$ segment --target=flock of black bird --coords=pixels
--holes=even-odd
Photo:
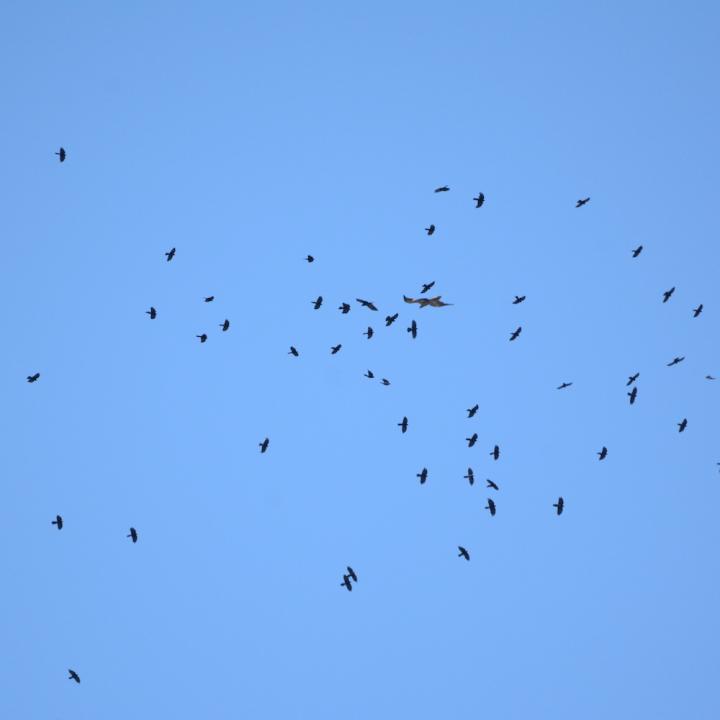
[[[445,307],[453,304],[441,301],[442,296],[413,298],[403,295],[404,303],[419,305],[420,309],[427,307]],[[353,591],[353,583],[359,582],[353,567],[347,566],[341,585],[349,591]],[[627,393],[630,405],[635,404],[639,390],[635,384],[641,373],[637,372],[628,377],[627,386],[633,386],[631,391]],[[559,517],[564,511],[564,498],[559,496],[552,506]],[[361,307],[377,312],[378,308],[372,301],[356,298]],[[488,497],[485,509],[494,517],[497,511],[496,501]],[[677,288],[673,287],[662,293],[662,303],[668,303]],[[402,434],[407,433],[410,423],[405,415],[398,424]],[[406,330],[414,340],[417,336],[417,323],[414,319]],[[429,475],[427,467],[416,475],[421,485],[425,484]],[[424,295],[435,286],[435,280],[421,285],[420,295]],[[486,200],[482,192],[473,198],[476,208],[481,208]],[[463,476],[470,485],[474,485],[475,477],[472,467],[468,467],[467,474]],[[458,556],[470,561],[470,553],[464,546],[458,546]],[[399,318],[399,312],[385,317],[385,326],[389,327]],[[259,443],[260,453],[266,453],[271,440],[267,437]],[[467,419],[473,418],[479,410],[479,403],[467,409]],[[62,530],[64,525],[63,517],[58,514],[51,524]],[[135,544],[138,540],[138,531],[132,526],[127,536]],[[489,453],[496,462],[500,457],[500,447],[496,444]],[[351,312],[351,305],[344,301],[338,308],[343,315]],[[323,306],[323,296],[318,296],[311,304],[316,311]],[[478,434],[474,433],[466,439],[469,449],[478,441]],[[522,326],[518,326],[510,335],[509,340],[514,341],[520,337]],[[608,448],[604,446],[597,453],[599,461],[605,460],[608,454]],[[174,247],[164,254],[167,262],[172,261],[177,253]],[[486,479],[486,488],[499,492],[499,486],[490,479]],[[692,310],[694,318],[698,318],[705,308],[702,303]],[[151,306],[146,312],[151,320],[155,320],[158,314],[156,308]],[[40,371],[26,377],[28,383],[36,383],[40,377]],[[67,158],[65,149],[61,147],[56,154],[62,164]],[[683,418],[677,425],[680,433],[684,432],[688,424],[687,418]],[[526,301],[526,295],[515,295],[512,304],[517,305]],[[685,356],[677,356],[666,365],[672,367],[683,361]],[[228,332],[231,322],[226,318],[219,326],[223,332]],[[69,678],[80,684],[80,677],[74,670],[69,669]],[[584,207],[591,200],[587,197],[576,201],[576,208]],[[363,334],[370,340],[376,332],[369,325]],[[632,250],[632,257],[637,258],[643,250],[643,244]],[[450,187],[446,185],[435,188],[434,193],[450,192]],[[563,390],[571,387],[574,383],[564,381],[556,389]],[[342,349],[342,343],[330,348],[331,354],[335,355]],[[300,353],[295,346],[290,346],[289,355],[299,357]],[[433,223],[424,229],[429,236],[437,229]],[[203,344],[209,339],[206,332],[196,336]],[[316,260],[311,254],[303,258],[310,264]],[[203,298],[205,303],[213,302],[215,298],[211,295]],[[369,369],[364,377],[371,379],[376,377]],[[386,386],[391,384],[389,380],[382,378],[381,383]],[[705,375],[706,380],[716,380],[713,375]]]

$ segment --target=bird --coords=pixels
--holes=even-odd
[[[696,318],[702,313],[703,308],[703,304],[700,304],[697,308],[693,309],[693,317]]]
[[[384,386],[388,386],[391,384],[390,381],[385,378],[382,378],[381,382]]]
[[[138,536],[137,532],[135,528],[131,527],[129,534],[125,537],[127,537],[131,538],[133,543],[137,543]]]
[[[420,479],[420,484],[424,484],[426,481],[428,476],[428,472],[427,468],[423,468],[421,472],[415,475]]]
[[[351,584],[349,575],[343,575],[343,583],[341,583],[341,586],[345,586],[346,587],[348,591],[352,591],[352,586]]]
[[[458,546],[458,550],[460,551],[458,555],[458,557],[463,557],[468,561],[470,560],[470,556],[468,551],[463,547],[462,546]]]
[[[387,328],[399,317],[399,313],[397,313],[393,315],[386,316],[385,320],[385,324]]]
[[[487,486],[485,487],[490,488],[495,490],[499,490],[499,488],[497,484],[491,480],[490,479],[486,479]]]
[[[77,683],[79,684],[81,682],[80,679],[79,675],[73,670],[72,669],[68,669],[69,675],[68,679],[72,679],[73,680]]]
[[[62,516],[58,515],[56,515],[56,519],[50,524],[56,525],[58,530],[61,530],[63,526],[63,520]]]
[[[435,285],[435,281],[425,284],[423,284],[420,292],[423,294],[425,293]]]
[[[435,225],[433,224],[432,223],[429,227],[425,228],[425,230],[428,236],[432,236],[435,231]]]
[[[269,445],[269,438],[266,437],[259,445],[261,454],[266,452],[267,449]]]
[[[356,301],[360,303],[363,307],[366,307],[373,311],[377,311],[378,309],[372,302],[356,298]]]
[[[665,366],[670,367],[680,363],[681,362],[685,359],[685,356],[676,356],[670,363]]]
[[[347,303],[343,303],[337,308],[343,313],[341,314],[346,314],[350,312],[351,308],[351,306]]]
[[[26,379],[28,383],[32,383],[36,382],[39,378],[40,377],[40,373],[38,372],[33,375],[27,377]]]
[[[488,498],[487,501],[488,504],[485,507],[485,509],[489,510],[491,515],[491,516],[495,516],[496,512],[496,507],[495,503],[492,499]]]
[[[566,388],[572,386],[573,383],[572,382],[568,383],[569,382],[564,382],[559,386],[556,388],[559,390],[561,390]]]
[[[332,346],[331,349],[331,353],[332,355],[337,354],[340,350],[342,346],[342,344],[337,344],[339,345]]]
[[[198,338],[199,338],[201,343],[205,343],[207,339],[207,335],[203,333],[204,334],[198,335],[195,336]]]
[[[366,374],[364,376],[370,379],[372,379],[375,377],[372,371],[370,370],[368,370]]]
[[[600,452],[596,453],[599,457],[600,462],[601,461],[605,459],[608,453],[608,451],[607,447],[603,446]]]
[[[207,303],[214,301],[214,296],[206,296],[208,297],[204,297],[204,302]]]
[[[474,446],[478,438],[478,434],[474,433],[471,437],[465,439],[468,443],[468,447],[470,448]]]
[[[681,432],[681,433],[686,429],[688,422],[686,418],[684,418],[679,424],[678,422],[679,432]]]
[[[408,421],[407,417],[403,417],[402,421],[401,422],[397,424],[401,429],[401,433],[406,433],[408,426]]]
[[[437,188],[433,191],[436,193],[442,192],[446,192],[450,190],[449,186],[445,185]]]
[[[468,416],[466,417],[470,418],[474,417],[477,412],[479,408],[479,404],[475,404],[472,408],[467,409]]]
[[[559,497],[556,503],[552,504],[554,505],[552,506],[556,508],[557,515],[561,515],[563,511],[564,507],[564,499],[561,497]]]
[[[635,400],[636,399],[638,390],[637,391],[637,386],[633,387],[633,388],[631,392],[627,393],[630,399],[630,401],[629,399],[630,405],[634,404]]]
[[[512,304],[516,305],[521,303],[526,299],[526,295],[521,296],[515,295],[515,297]]]
[[[472,468],[468,466],[467,474],[462,477],[465,477],[463,478],[468,480],[469,484],[472,486],[474,483],[474,473]]]
[[[225,332],[229,329],[230,325],[230,321],[226,318],[223,323],[218,326],[221,327],[223,332]]]
[[[577,200],[576,203],[576,208],[582,207],[582,206],[586,204],[590,201],[590,196],[586,198]]]
[[[315,258],[311,255],[307,255],[305,259],[308,263],[310,263],[314,262]]]
[[[167,262],[170,262],[174,257],[176,252],[176,248],[174,246],[170,251],[165,253],[166,259],[167,257]]]
[[[369,326],[368,325],[367,331],[362,334],[366,336],[368,340],[372,338],[374,333],[373,328]]]
[[[485,198],[484,194],[481,191],[476,198],[475,196],[473,199],[476,203],[476,209],[482,207],[482,206],[484,202]]]
[[[300,356],[299,355],[299,353],[297,350],[294,346],[290,346],[290,349],[288,353],[296,357]]]
[[[59,162],[64,162],[66,158],[66,152],[64,148],[60,146],[59,151],[55,152],[55,154],[59,156]]]
[[[412,319],[411,326],[407,328],[407,332],[411,333],[411,336],[414,340],[417,336],[417,325],[415,320],[413,320]]]
[[[494,460],[498,460],[500,455],[500,449],[498,445],[495,445],[493,449],[489,454],[492,455]]]
[[[151,320],[155,319],[157,315],[157,314],[156,310],[152,305],[149,310],[144,312],[149,315]]]
[[[643,245],[640,245],[632,251],[632,256],[633,258],[637,258],[642,251],[643,249]]]
[[[673,294],[675,290],[675,289],[674,285],[670,290],[664,292],[663,295],[663,303],[666,303],[670,298]]]
[[[522,326],[520,326],[512,333],[511,334],[510,341],[512,341],[516,340],[519,336],[522,330]]]
[[[706,374],[705,379],[710,380],[714,380],[717,378],[711,375],[707,375]]]
[[[628,381],[625,386],[629,386],[636,381],[640,374],[639,372],[635,374],[630,376],[629,375]]]
[[[315,300],[310,302],[314,305],[314,309],[317,310],[321,307],[323,300],[322,296],[317,296],[319,297]]]
[[[353,582],[357,583],[358,579],[356,574],[352,567],[348,566],[346,568],[348,572],[348,576],[352,579]]]

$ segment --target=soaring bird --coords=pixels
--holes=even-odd
[[[569,382],[563,382],[560,387],[559,385],[556,389],[561,390],[566,388],[572,386],[573,383],[572,382],[568,383]]]
[[[38,372],[33,375],[27,377],[26,379],[28,383],[32,383],[36,382],[39,378],[40,377],[40,373]]]
[[[63,526],[63,520],[62,516],[58,515],[56,515],[56,519],[50,523],[56,525],[58,530],[61,530]]]
[[[321,307],[323,300],[322,296],[317,296],[319,297],[315,300],[310,302],[314,305],[314,309],[317,310]]]
[[[679,432],[683,432],[687,426],[688,422],[686,418],[684,418],[679,424],[678,422]]]
[[[564,507],[564,499],[561,497],[559,497],[556,503],[552,504],[554,505],[552,506],[556,508],[557,515],[561,515],[563,511]]]
[[[357,583],[358,579],[356,574],[352,567],[348,566],[346,568],[348,572],[348,576],[352,579],[353,582]]]
[[[634,404],[637,394],[638,390],[636,385],[632,390],[632,391],[626,394],[630,397],[630,401],[629,399],[630,405]]]
[[[368,340],[372,338],[374,333],[374,331],[372,327],[368,326],[367,331],[362,334],[366,336]]]
[[[204,302],[207,303],[214,301],[214,296],[211,295],[211,296],[204,297]]]
[[[415,475],[420,479],[420,484],[424,484],[426,481],[428,476],[428,472],[427,468],[423,468],[421,472]]]
[[[144,312],[149,315],[151,320],[155,319],[157,315],[156,309],[152,306],[151,305],[150,310]]]
[[[596,453],[599,457],[600,462],[601,461],[605,459],[608,453],[608,451],[607,447],[603,446],[600,452]]]
[[[526,299],[526,295],[521,296],[515,295],[515,297],[512,304],[516,305],[521,303]]]
[[[493,449],[489,454],[492,455],[494,460],[498,460],[500,455],[500,449],[498,445],[495,445]]]
[[[450,190],[449,186],[445,186],[447,185],[436,188],[434,191],[436,193],[442,192],[446,192]]]
[[[469,484],[472,486],[474,483],[474,473],[472,468],[468,466],[467,474],[462,477],[465,477],[463,478],[468,480]]]
[[[633,258],[637,258],[642,251],[643,249],[643,245],[640,245],[632,251],[632,256]]]
[[[331,353],[332,355],[337,354],[340,350],[342,346],[342,344],[337,344],[339,345],[332,346],[331,349]]]
[[[200,339],[200,343],[205,343],[207,339],[207,334],[204,333],[200,335],[196,335],[196,337]]]
[[[266,437],[259,445],[261,454],[266,452],[267,449],[269,445],[269,438]]]
[[[370,379],[372,379],[375,377],[373,372],[370,370],[368,370],[366,374],[364,376]]]
[[[480,192],[477,197],[473,198],[473,199],[476,203],[476,209],[482,207],[485,199],[484,193]]]
[[[625,386],[629,386],[631,385],[636,381],[640,374],[639,372],[635,374],[630,376],[629,375],[628,381]]]
[[[467,409],[468,416],[466,417],[470,418],[474,417],[477,412],[479,408],[479,404],[475,404],[472,408]]]
[[[127,537],[131,538],[133,543],[137,543],[138,536],[137,532],[135,528],[131,527],[130,529],[130,533],[125,537]]]
[[[717,378],[711,375],[707,375],[706,374],[705,379],[710,380],[714,380]]]
[[[474,446],[478,438],[478,434],[474,433],[471,437],[465,439],[468,443],[468,447],[470,448]]]
[[[73,670],[72,669],[68,669],[69,675],[68,679],[72,679],[73,680],[77,683],[79,684],[81,682],[80,679],[79,675]]]
[[[435,281],[425,284],[423,284],[420,292],[423,294],[425,293],[435,285]]]
[[[496,507],[495,503],[492,499],[488,498],[487,501],[488,503],[486,507],[485,505],[485,509],[489,510],[492,517],[496,514]]]
[[[223,323],[219,325],[222,329],[223,332],[225,332],[229,329],[230,325],[230,321],[226,318]]]
[[[351,306],[347,303],[343,303],[337,308],[343,313],[341,314],[346,314],[350,312],[351,308]]]
[[[315,258],[311,255],[307,255],[305,259],[308,263],[312,263],[313,262]]]
[[[411,326],[407,328],[407,332],[411,333],[412,338],[415,339],[417,336],[417,325],[415,320],[412,320],[411,325]]]
[[[590,201],[590,196],[586,198],[577,200],[576,203],[576,208],[582,207],[582,206],[586,204]]]
[[[487,486],[485,487],[499,491],[499,488],[497,484],[491,480],[490,479],[486,479]]]
[[[700,304],[697,308],[693,309],[693,317],[696,318],[700,315],[703,309],[703,304]]]
[[[511,334],[510,341],[512,341],[516,340],[519,336],[522,330],[522,326],[520,326],[512,333]]]
[[[390,381],[385,378],[382,378],[381,382],[384,386],[388,386],[391,384]]]
[[[463,557],[468,561],[470,560],[470,556],[468,551],[463,547],[462,546],[458,546],[458,550],[460,551],[458,555],[458,557]]]
[[[425,228],[425,230],[428,236],[432,236],[435,231],[435,225],[433,224],[432,223],[429,227]]]
[[[167,257],[167,262],[170,262],[174,257],[176,252],[176,248],[174,246],[170,251],[165,253],[166,259]]]
[[[685,356],[676,356],[670,363],[665,366],[670,367],[680,363],[681,362],[685,359]]]
[[[378,309],[372,302],[356,298],[356,301],[360,303],[363,307],[367,307],[369,309],[373,311],[377,311]]]
[[[59,162],[64,162],[66,158],[66,152],[64,148],[60,147],[59,151],[55,152],[55,154],[59,156]]]
[[[349,575],[343,575],[343,583],[341,583],[341,586],[345,586],[346,587],[348,591],[352,591],[352,586],[351,584]]]
[[[403,417],[402,421],[397,426],[401,427],[401,431],[402,433],[406,433],[408,426],[408,421],[407,417]]]
[[[395,313],[397,314],[386,316],[385,320],[385,324],[387,328],[388,327],[399,317],[399,313]]]
[[[296,357],[300,356],[298,351],[294,346],[290,346],[290,349],[288,354],[290,354]]]
[[[663,303],[666,303],[670,298],[673,294],[675,290],[675,286],[674,286],[669,290],[664,292],[663,295]]]

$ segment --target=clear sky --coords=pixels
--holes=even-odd
[[[718,3],[257,2],[7,2],[2,13],[1,303],[4,341],[1,362],[0,717],[28,720],[273,719],[715,719],[719,717],[718,663],[720,448],[718,444],[720,376],[717,191],[720,179]],[[451,307],[422,309],[402,302],[430,281]],[[359,575],[352,594],[339,585],[348,563]],[[638,371],[638,402],[628,405],[626,378]],[[378,313],[358,306],[355,297],[375,301]],[[498,504],[495,518],[483,509],[489,496]],[[404,330],[414,318],[419,325],[416,341]],[[562,517],[551,506],[561,494],[566,502]],[[61,532],[49,523],[59,512],[66,522]]]

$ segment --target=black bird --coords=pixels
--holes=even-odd
[[[408,426],[408,421],[407,417],[403,417],[402,422],[398,423],[398,427],[399,425],[401,427],[401,431],[402,433],[406,433]]]
[[[259,445],[261,453],[265,453],[269,445],[269,438],[266,437]]]
[[[381,381],[384,386],[388,386],[391,384],[390,381],[384,378]]]
[[[290,354],[296,357],[300,356],[299,355],[299,353],[297,350],[294,346],[290,346],[290,350],[288,354]]]
[[[207,339],[207,335],[203,333],[202,335],[196,335],[197,338],[199,338],[201,343],[205,343]]]
[[[600,462],[601,461],[605,459],[608,453],[608,451],[607,447],[603,446],[600,452],[596,453],[599,457]]]
[[[449,191],[449,186],[442,186],[437,188],[433,191],[436,193]]]
[[[429,227],[425,228],[425,230],[428,236],[432,236],[435,231],[435,225],[433,224],[432,223]]]
[[[681,362],[685,359],[685,356],[678,357],[676,356],[671,362],[666,365],[670,367],[680,363]]]
[[[675,289],[674,285],[670,290],[664,292],[663,295],[663,303],[666,303],[670,298],[673,294],[675,290]]]
[[[632,256],[633,258],[637,258],[642,251],[643,249],[643,245],[640,245],[632,251]]]
[[[462,477],[465,477],[463,478],[468,480],[469,484],[472,486],[474,483],[474,473],[472,468],[468,466],[467,474]]]
[[[495,503],[492,499],[488,498],[487,500],[488,504],[484,508],[490,511],[491,516],[495,516],[496,512],[496,507]]]
[[[703,304],[700,304],[697,308],[693,309],[693,317],[696,318],[700,315],[703,309]]]
[[[586,198],[577,200],[576,203],[576,208],[582,207],[582,206],[586,204],[590,201],[590,196]]]
[[[435,281],[433,281],[427,284],[423,284],[420,292],[423,294],[425,293],[435,285]]]
[[[38,372],[33,375],[29,376],[26,377],[28,383],[32,383],[36,382],[39,378],[40,377],[40,373]]]
[[[314,306],[315,311],[316,310],[320,308],[322,304],[323,300],[322,296],[318,296],[318,297],[315,301],[311,301],[311,302]]]
[[[315,258],[311,255],[307,255],[306,258],[305,258],[308,263],[312,263],[313,262]]]
[[[214,296],[209,296],[204,298],[204,302],[208,303],[213,301],[214,300]]]
[[[351,306],[347,303],[343,303],[337,308],[343,313],[341,314],[346,314],[350,312]]]
[[[372,338],[374,333],[372,327],[368,326],[367,330],[363,335],[367,336],[367,338],[368,340]]]
[[[473,199],[476,203],[476,209],[481,207],[483,205],[485,198],[484,193],[480,192],[477,197],[473,198]]]
[[[358,579],[356,574],[354,570],[349,566],[346,567],[346,568],[348,572],[348,576],[352,579],[353,582],[357,583]]]
[[[77,683],[79,684],[81,682],[80,679],[79,675],[73,670],[72,669],[68,669],[69,675],[68,679],[72,679],[73,680]]]
[[[170,251],[165,253],[167,260],[167,262],[170,262],[174,257],[176,252],[176,248],[174,246]]]
[[[510,341],[513,341],[517,339],[517,338],[520,334],[522,330],[522,326],[520,326],[511,334]]]
[[[64,162],[66,158],[66,152],[64,148],[60,147],[59,151],[54,153],[59,156],[59,162]]]
[[[364,376],[370,379],[374,379],[375,376],[374,375],[371,370],[368,370],[366,374]]]
[[[347,575],[343,575],[343,583],[341,583],[341,586],[345,586],[346,587],[348,591],[352,591],[352,586],[350,581],[350,577]]]
[[[130,533],[125,537],[127,537],[131,538],[133,543],[137,543],[138,536],[137,532],[135,528],[131,527],[130,529]]]
[[[222,329],[223,332],[225,332],[229,329],[230,325],[230,321],[226,318],[223,323],[219,325]]]
[[[678,422],[679,432],[683,432],[687,426],[688,422],[686,418],[684,418],[679,424]]]
[[[556,503],[552,504],[554,505],[552,506],[556,508],[557,515],[561,515],[563,511],[564,507],[564,501],[562,497],[559,497]]]
[[[56,515],[56,518],[51,524],[57,525],[57,530],[61,530],[63,526],[63,519],[60,515]]]
[[[514,299],[512,304],[516,305],[521,303],[526,299],[526,295],[520,296],[515,295],[515,299]]]
[[[423,468],[421,472],[415,475],[420,479],[420,484],[424,484],[426,481],[428,476],[428,472],[427,468]]]
[[[636,373],[636,374],[629,376],[628,381],[625,386],[629,386],[636,381],[639,376],[640,372]]]
[[[499,488],[497,484],[491,480],[490,479],[486,479],[487,484],[487,488],[489,488],[500,491],[499,490]]]
[[[151,306],[150,310],[145,312],[150,316],[151,321],[155,319],[157,315],[156,309],[152,306]]]
[[[465,439],[468,443],[468,447],[470,448],[474,446],[478,438],[478,434],[474,433],[471,437]]]
[[[629,399],[630,405],[634,404],[635,400],[636,399],[638,390],[637,391],[637,386],[635,386],[630,393],[627,393],[630,399],[630,401]]]
[[[705,378],[705,379],[710,380],[715,380],[716,378],[714,376],[710,375],[706,375]]]
[[[562,385],[557,387],[558,390],[561,390],[566,388],[572,386],[573,382],[567,383],[568,382],[564,382],[561,384]]]
[[[360,303],[363,307],[366,307],[373,311],[377,311],[378,309],[372,302],[356,298],[356,301]]]
[[[399,313],[397,313],[391,316],[386,316],[385,321],[386,327],[388,327],[399,317]]]
[[[407,332],[411,333],[412,338],[415,339],[417,336],[417,325],[415,320],[412,320],[411,325],[411,326],[407,328]]]
[[[333,355],[338,353],[342,346],[343,345],[339,344],[335,346],[332,346],[331,349],[331,354]]]
[[[495,445],[493,449],[489,454],[492,455],[494,460],[498,460],[500,455],[500,449],[498,445]]]
[[[477,404],[472,407],[473,408],[467,409],[468,415],[467,417],[470,418],[474,417],[477,412],[479,408],[479,404]]]
[[[460,551],[458,555],[458,557],[463,557],[468,561],[470,560],[470,556],[468,552],[464,547],[460,546],[458,546],[458,550]]]

